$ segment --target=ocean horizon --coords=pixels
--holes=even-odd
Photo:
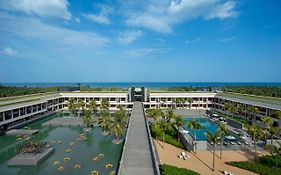
[[[207,87],[234,86],[258,86],[277,87],[281,87],[281,82],[81,82],[77,83],[71,82],[55,82],[53,83],[0,83],[0,85],[5,86],[27,87],[42,87],[63,86],[78,86],[79,83],[82,86],[88,86],[94,88],[108,88],[112,87],[121,88],[126,88],[134,86],[138,87],[157,88],[178,87]]]

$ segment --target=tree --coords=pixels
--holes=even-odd
[[[237,106],[237,108],[239,115],[243,116],[243,113],[247,113],[245,112],[246,108],[246,105],[241,103],[240,102]]]
[[[220,143],[221,141],[220,148],[220,159],[222,159],[222,144],[223,146],[225,136],[228,135],[229,131],[226,125],[224,124],[220,124],[218,130],[218,132],[220,136]]]
[[[101,109],[109,109],[109,104],[110,106],[108,99],[106,98],[102,98],[101,103]]]
[[[192,98],[188,98],[187,101],[189,104],[189,108],[191,109],[193,101],[193,99]]]
[[[162,137],[163,135],[162,141],[165,142],[165,140],[164,136],[167,129],[169,125],[165,119],[163,119],[159,122],[159,126],[162,131],[162,135],[163,133]]]
[[[90,113],[95,113],[97,109],[97,105],[95,100],[93,99],[94,100],[90,100],[89,105],[89,110],[92,112]]]
[[[251,115],[251,120],[253,121],[254,120],[255,122],[256,118],[256,114],[260,113],[259,112],[259,108],[255,106],[249,106],[247,109],[247,110]]]
[[[262,137],[262,135],[261,128],[255,124],[254,125],[248,126],[248,131],[251,136],[253,141],[254,141],[254,145],[255,147],[254,146],[255,152],[255,160],[257,160],[257,143],[258,139]]]
[[[227,102],[228,103],[225,103],[224,107],[226,111],[232,114],[236,114],[238,111],[236,106],[231,103]]]
[[[103,109],[100,111],[100,115],[98,119],[98,125],[102,128],[104,136],[105,135],[107,135],[112,122],[110,116],[110,114],[108,110]]]
[[[213,152],[212,150],[213,154],[213,165],[212,169],[214,172],[215,168],[215,145],[219,142],[220,138],[220,136],[219,132],[216,131],[214,134],[208,131],[207,131],[206,135],[207,139],[210,143],[213,143]]]
[[[267,135],[270,135],[271,142],[270,153],[273,154],[273,149],[272,151],[273,143],[273,139],[274,135],[278,134],[280,130],[279,127],[275,127],[273,126],[273,122],[272,118],[268,116],[264,116],[262,119],[262,121],[266,126],[265,130],[266,130]]]
[[[126,121],[126,113],[125,113],[121,110],[120,110],[116,112],[113,116],[112,124],[110,128],[112,134],[116,136],[115,137],[114,143],[118,143],[117,144],[121,142],[121,137],[124,135],[127,122]]]
[[[94,122],[93,121],[92,112],[90,110],[86,110],[84,113],[84,115],[82,119],[84,125],[89,128],[91,126],[93,126]]]
[[[177,126],[178,130],[178,143],[180,141],[180,137],[179,139],[180,133],[180,126],[181,128],[184,124],[184,122],[181,115],[176,115],[175,118],[174,122],[176,123],[173,123]]]
[[[82,99],[81,97],[77,102],[77,108],[79,116],[80,118],[80,113],[84,110],[85,104],[85,103]]]
[[[67,104],[68,109],[70,112],[72,116],[75,111],[76,109],[76,104],[74,99],[72,98],[70,98]]]
[[[168,109],[165,114],[165,118],[169,121],[173,118],[175,117],[174,111],[172,109]]]
[[[196,130],[203,129],[204,127],[196,120],[194,119],[188,122],[188,127],[194,130],[194,140],[195,150],[194,150],[196,154],[197,149],[196,138]]]
[[[162,112],[161,109],[147,109],[146,112],[146,116],[150,118],[154,118],[152,119],[157,120],[157,118],[161,117],[162,116]]]

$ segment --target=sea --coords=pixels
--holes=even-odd
[[[55,83],[0,83],[0,85],[5,86],[27,87],[41,87],[62,86],[86,86],[94,88],[110,88],[114,87],[119,88],[138,87],[157,88],[179,87],[212,87],[233,86],[256,86],[277,87],[281,87],[281,82],[57,82]]]

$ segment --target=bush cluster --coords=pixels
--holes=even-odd
[[[177,141],[177,133],[173,127],[172,126],[168,126],[166,130],[164,136],[164,140],[165,142],[177,147],[181,148],[183,149],[184,147],[182,143]],[[152,137],[156,139],[162,140],[163,134],[162,130],[161,129],[158,124],[152,124],[150,125],[151,133]]]
[[[265,165],[269,166],[273,166],[279,168],[281,168],[281,156],[276,155],[272,156],[268,155],[270,156],[264,156],[260,158],[260,162]]]

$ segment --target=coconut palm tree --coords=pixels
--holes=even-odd
[[[240,102],[237,106],[237,109],[240,116],[243,116],[243,112],[244,113],[246,109],[246,105],[241,103]]]
[[[180,137],[179,139],[180,133],[180,126],[181,128],[184,124],[184,122],[181,115],[177,115],[173,118],[175,118],[174,123],[177,127],[178,129],[178,142],[180,141]]]
[[[110,106],[108,99],[106,98],[102,98],[101,103],[101,109],[109,109],[109,104]]]
[[[184,108],[185,102],[186,104],[186,99],[184,98],[180,98],[181,107]]]
[[[70,98],[67,104],[68,110],[70,111],[71,117],[73,115],[76,109],[76,104],[74,99],[72,98]]]
[[[162,112],[161,109],[147,109],[146,112],[146,116],[150,118],[154,118],[152,119],[157,120],[157,118],[161,117],[162,116]]]
[[[93,126],[94,122],[93,120],[92,113],[90,110],[86,110],[84,113],[84,115],[82,119],[82,120],[85,126],[89,128],[91,126]]]
[[[196,120],[194,119],[188,122],[188,127],[194,130],[194,140],[195,150],[194,148],[195,154],[197,150],[196,137],[196,130],[203,129],[204,127]]]
[[[119,144],[121,141],[121,137],[124,135],[127,122],[126,119],[125,113],[122,111],[120,110],[116,112],[113,116],[112,124],[111,125],[110,129],[112,134],[115,135],[115,140],[112,142]]]
[[[108,135],[108,131],[110,127],[112,122],[109,111],[104,109],[103,108],[100,112],[100,114],[98,120],[98,125],[102,128],[103,132],[104,135]]]
[[[251,136],[253,141],[254,141],[254,144],[255,148],[254,146],[255,152],[255,160],[257,160],[257,143],[258,139],[262,137],[263,136],[261,130],[261,129],[258,125],[254,124],[255,125],[248,126],[248,131]]]
[[[231,114],[236,114],[238,111],[236,106],[231,103],[227,102],[228,103],[225,103],[224,107],[226,111],[230,113]]]
[[[226,125],[227,124],[220,124],[218,130],[218,132],[220,136],[220,143],[221,141],[220,148],[220,159],[222,159],[222,144],[223,146],[225,136],[228,135],[229,131]]]
[[[266,126],[266,132],[267,136],[270,135],[271,142],[271,146],[270,149],[271,147],[270,151],[272,155],[273,153],[273,149],[272,151],[273,143],[273,139],[274,135],[278,134],[280,130],[279,127],[275,127],[273,126],[273,122],[272,118],[268,116],[264,116],[262,119],[262,121]]]
[[[94,100],[90,100],[89,105],[89,109],[92,113],[96,113],[97,107],[96,101],[93,99]]]
[[[192,98],[188,98],[187,101],[189,104],[189,108],[191,109],[193,101],[193,99]]]
[[[256,114],[260,113],[259,112],[259,108],[255,106],[249,106],[247,109],[247,110],[251,115],[251,120],[254,121],[256,120]]]
[[[210,143],[213,143],[213,152],[212,150],[213,154],[213,164],[212,169],[214,172],[215,168],[215,145],[219,142],[220,138],[220,133],[216,131],[215,133],[212,133],[208,131],[205,135],[206,135],[207,139]]]
[[[164,114],[165,118],[169,121],[173,118],[175,117],[174,111],[172,109],[168,109],[165,114],[165,116]]]
[[[80,113],[84,110],[85,104],[85,102],[80,98],[79,100],[78,98],[77,105],[78,115],[80,118]]]
[[[159,122],[159,126],[162,131],[162,135],[163,133],[162,137],[163,135],[162,141],[165,142],[165,140],[164,136],[166,131],[169,126],[168,122],[164,119],[163,119]]]

